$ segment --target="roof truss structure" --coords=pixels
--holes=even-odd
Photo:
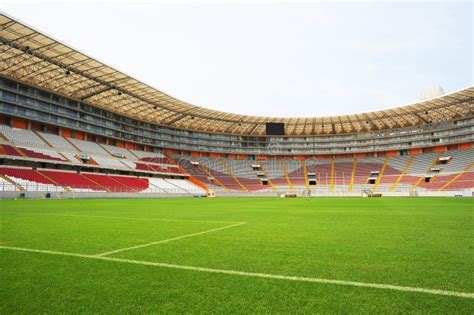
[[[359,114],[323,117],[282,118],[239,115],[207,109],[184,102],[166,94],[49,37],[5,15],[0,15],[0,75],[57,93],[112,112],[148,122],[176,128],[215,133],[261,136],[265,135],[265,122],[285,122],[287,135],[294,136],[342,134],[373,131],[389,130],[396,128],[413,127],[466,117],[474,116],[474,87],[426,101],[390,109]]]

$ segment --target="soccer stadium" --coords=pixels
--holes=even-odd
[[[290,118],[235,114],[189,104],[93,58],[6,14],[0,15],[0,228],[1,294],[0,313],[413,313],[470,314],[474,312],[473,204],[474,189],[474,86],[443,94],[440,88],[414,103],[359,114]]]

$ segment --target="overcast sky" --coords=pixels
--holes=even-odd
[[[235,113],[268,116],[319,116],[353,113],[393,107],[419,101],[422,89],[441,85],[447,93],[473,85],[473,2],[362,3],[201,3],[89,3],[81,4],[3,2],[2,10],[11,15],[66,44],[71,46],[172,96],[195,105]]]

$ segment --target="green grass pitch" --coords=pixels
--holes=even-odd
[[[27,313],[229,313],[407,313],[472,314],[474,310],[474,205],[472,199],[442,198],[302,198],[296,199],[256,198],[214,199],[33,200],[0,201],[0,314]],[[434,294],[432,290],[441,290],[449,294]],[[418,292],[406,288],[420,288]]]

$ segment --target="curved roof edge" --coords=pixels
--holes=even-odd
[[[207,132],[256,136],[265,134],[265,122],[285,122],[286,134],[294,136],[344,134],[378,131],[420,126],[428,124],[474,116],[474,86],[431,99],[383,110],[346,115],[318,117],[297,117],[291,118],[242,115],[213,110],[193,105],[175,98],[129,76],[54,39],[3,13],[0,16],[0,40],[2,47],[0,54],[0,74],[13,79],[66,96],[103,109],[140,120],[174,128]]]

